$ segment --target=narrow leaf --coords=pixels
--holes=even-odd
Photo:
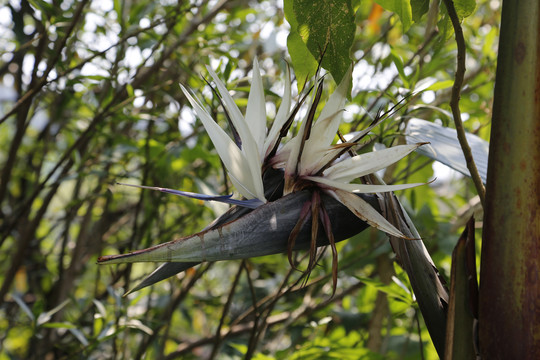
[[[32,321],[34,321],[35,317],[31,310],[26,304],[22,298],[17,293],[13,293],[12,296],[12,297],[14,300],[28,317]]]
[[[52,316],[65,307],[70,301],[68,298],[61,303],[52,309],[46,312],[41,313],[38,317],[37,321],[36,322],[37,326],[39,326],[51,320]]]
[[[448,166],[458,171],[467,176],[470,176],[466,161],[457,138],[457,134],[455,129],[449,128],[427,121],[419,119],[410,119],[405,130],[406,139],[407,143],[429,142],[431,144],[418,149],[418,153],[427,156]],[[486,183],[489,152],[489,143],[474,134],[466,133],[467,140],[471,148],[473,157],[481,178],[484,183]]]
[[[386,284],[368,277],[353,276],[363,283],[376,289],[379,291],[383,292],[391,297],[402,301],[407,304],[413,305],[413,299],[410,293],[405,289],[395,285],[395,283]]]

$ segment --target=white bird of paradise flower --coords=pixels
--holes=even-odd
[[[215,84],[232,130],[237,133],[234,140],[219,126],[195,95],[180,84],[182,90],[204,126],[226,168],[232,183],[246,200],[231,199],[231,195],[204,195],[163,188],[131,185],[206,200],[219,201],[255,209],[268,203],[264,194],[263,173],[268,166],[284,172],[284,195],[306,189],[312,190],[312,199],[303,206],[297,225],[289,237],[289,260],[293,266],[291,255],[295,239],[295,233],[311,214],[312,219],[320,219],[334,254],[333,269],[335,287],[337,268],[337,259],[329,217],[321,200],[321,194],[326,193],[340,202],[360,219],[392,236],[403,237],[405,236],[356,193],[373,193],[400,190],[418,186],[424,183],[389,185],[378,185],[352,182],[355,180],[383,169],[406,156],[424,143],[401,145],[355,156],[352,151],[359,141],[381,122],[376,121],[348,141],[333,144],[342,116],[351,78],[351,68],[321,110],[316,123],[314,119],[322,91],[322,80],[315,80],[316,89],[313,102],[302,123],[297,135],[280,147],[281,140],[287,133],[300,107],[306,99],[307,93],[291,111],[291,81],[287,70],[284,93],[277,115],[270,129],[266,128],[266,101],[258,62],[256,58],[253,63],[253,76],[245,116],[241,112],[225,85],[211,68],[206,67]],[[176,247],[178,240],[130,254],[102,256],[99,263],[113,263],[147,261],[194,261],[193,257]],[[308,271],[313,265],[319,221],[312,221],[312,238]],[[348,158],[340,160],[346,152],[353,154]],[[207,260],[203,255],[198,261]]]

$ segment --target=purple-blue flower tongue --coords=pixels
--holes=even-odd
[[[189,192],[171,189],[167,188],[137,185],[122,183],[118,183],[116,184],[127,186],[158,191],[171,194],[192,198],[201,200],[206,201],[216,201],[233,205],[236,205],[249,208],[254,209],[258,207],[264,203],[260,199],[246,199],[244,200],[232,199],[232,194],[228,195],[209,195]]]

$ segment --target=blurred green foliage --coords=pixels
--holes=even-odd
[[[338,245],[340,264],[338,291],[331,297],[331,258],[323,254],[308,283],[302,287],[301,274],[291,269],[286,257],[277,255],[237,262],[205,264],[125,298],[121,294],[152,269],[153,265],[97,267],[96,256],[142,248],[201,230],[224,209],[214,206],[206,207],[199,201],[114,185],[118,181],[201,192],[226,193],[233,192],[210,141],[180,92],[178,83],[186,84],[202,96],[219,121],[225,123],[219,104],[203,81],[206,63],[218,69],[230,88],[244,96],[249,84],[246,79],[256,55],[265,74],[269,115],[279,106],[288,53],[286,46],[289,29],[281,3],[272,1],[68,1],[14,0],[0,6],[0,351],[0,359],[190,359],[207,358],[230,359],[433,359],[437,357],[403,271],[396,264],[385,235],[370,230]],[[386,109],[409,95],[405,106],[371,135],[374,146],[402,142],[402,125],[412,116],[452,126],[448,103],[457,54],[445,11],[435,2],[410,1],[408,10],[396,14],[383,10],[386,1],[352,1],[356,31],[349,56],[354,61],[353,88],[341,132],[346,133],[365,127],[379,109]],[[464,223],[461,215],[471,208],[474,189],[469,180],[455,174],[446,176],[427,159],[415,154],[384,173],[386,182],[423,182],[437,175],[435,183],[399,193],[443,276],[449,276],[450,255]],[[467,130],[488,139],[498,35],[499,2],[479,0],[473,13],[470,1],[460,1],[469,16],[463,22],[468,51],[466,81],[460,102]]]

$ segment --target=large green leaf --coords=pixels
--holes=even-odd
[[[307,80],[315,74],[318,64],[314,57],[312,55],[298,32],[298,23],[293,8],[295,0],[284,0],[284,11],[286,19],[289,22],[291,29],[287,39],[287,47],[291,58],[292,64],[297,80],[297,84],[299,92],[302,90]]]
[[[404,31],[405,33],[409,29],[412,24],[413,19],[413,15],[411,6],[411,2],[407,0],[376,0],[377,3],[387,10],[391,11],[398,15],[403,25]]]
[[[354,16],[350,1],[346,0],[323,0],[315,2],[308,0],[294,0],[293,5],[293,11],[297,25],[295,29],[315,59],[320,60],[322,54],[324,54],[322,65],[325,69],[329,70],[336,82],[339,83],[350,66],[351,62],[350,51],[354,38],[355,29]]]
[[[429,0],[410,0],[410,2],[412,13],[412,19],[414,22],[418,22],[424,14],[428,12],[429,8]]]
[[[474,0],[454,0],[454,6],[456,10],[456,12],[460,19],[466,18],[467,17],[471,15],[474,11],[476,7],[476,1]]]

